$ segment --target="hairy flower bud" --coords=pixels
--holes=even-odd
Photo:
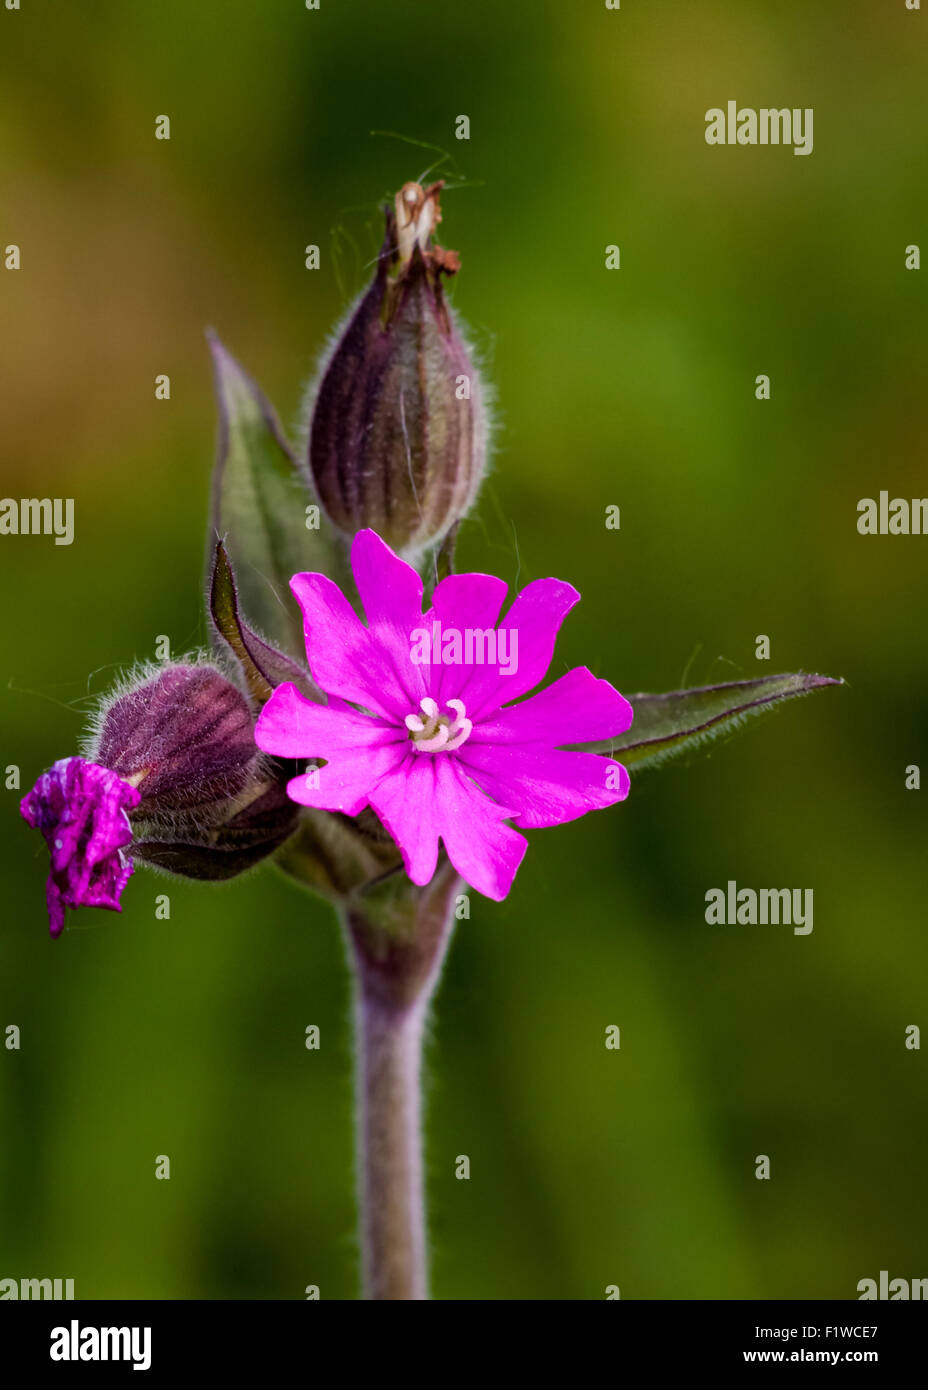
[[[254,742],[254,719],[246,698],[218,669],[207,665],[175,665],[120,694],[103,713],[93,758],[137,789],[140,799],[131,816],[134,854],[149,863],[192,878],[227,878],[235,875],[275,850],[294,829],[296,819],[287,803],[284,774],[258,752]]]
[[[435,247],[431,237],[440,218],[440,182],[426,189],[408,182],[396,196],[394,209],[385,208],[386,234],[374,281],[350,317],[323,370],[315,396],[309,436],[309,462],[318,497],[332,522],[347,535],[372,527],[395,549],[411,555],[440,540],[466,512],[476,493],[485,464],[486,428],[480,383],[444,295],[442,278],[459,270],[458,254]]]
[[[139,790],[141,808],[154,817],[188,809],[211,818],[215,805],[224,797],[240,792],[255,754],[250,711],[243,695],[218,669],[203,665],[173,665],[118,693],[103,710],[93,758]]]

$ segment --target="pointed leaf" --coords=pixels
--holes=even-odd
[[[250,625],[293,656],[303,656],[302,621],[288,585],[293,573],[310,570],[332,573],[337,564],[337,545],[330,531],[307,529],[307,507],[313,500],[266,397],[214,335],[210,335],[219,412],[219,444],[214,474],[212,522],[215,536],[223,538],[236,571],[241,607]]]
[[[270,696],[274,687],[285,682],[292,682],[310,698],[318,701],[322,698],[310,679],[306,669],[259,638],[246,624],[240,614],[235,579],[223,544],[220,540],[216,546],[209,595],[210,612],[218,632],[238,660],[250,694],[256,704],[263,705]]]
[[[642,694],[627,697],[634,710],[634,720],[630,729],[616,740],[583,745],[585,751],[613,754],[626,766],[635,768],[658,762],[735,728],[751,715],[759,713],[776,702],[809,693],[823,687],[843,684],[842,680],[807,673],[795,673],[731,682],[656,695]]]

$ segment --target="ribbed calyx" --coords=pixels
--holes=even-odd
[[[329,518],[346,536],[371,527],[392,547],[410,556],[441,540],[471,506],[485,466],[486,425],[479,379],[445,296],[443,280],[459,271],[459,257],[435,245],[432,236],[441,216],[439,200],[442,183],[425,188],[408,182],[385,209],[386,233],[374,280],[352,313],[325,366],[314,399],[309,438],[309,464],[317,493]]]
[[[132,854],[137,858],[187,877],[213,879],[232,877],[275,851],[296,827],[297,809],[287,797],[285,769],[259,753],[254,742],[252,709],[240,690],[215,667],[203,664],[171,665],[118,694],[104,711],[92,753],[94,762],[106,767],[139,792],[139,802],[128,814],[133,829]]]

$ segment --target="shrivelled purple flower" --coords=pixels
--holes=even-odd
[[[495,900],[505,898],[528,844],[506,821],[525,828],[553,826],[623,799],[630,789],[626,768],[608,758],[567,749],[563,746],[616,737],[632,725],[632,707],[609,683],[578,667],[519,704],[510,703],[537,687],[548,670],[561,621],[581,596],[571,585],[552,578],[528,583],[500,621],[507,585],[491,574],[449,575],[436,586],[429,612],[422,614],[423,585],[420,576],[369,529],[355,537],[351,564],[368,623],[364,626],[339,588],[323,574],[297,574],[291,584],[303,612],[309,665],[316,684],[330,696],[327,707],[311,702],[290,683],[279,686],[261,712],[255,730],[259,747],[285,757],[327,760],[289,782],[289,795],[301,804],[354,816],[370,805],[396,841],[413,884],[426,885],[436,871],[440,840],[454,866],[476,890]]]
[[[458,271],[458,256],[433,244],[433,234],[440,217],[440,182],[426,189],[408,182],[396,196],[394,209],[386,207],[386,235],[374,280],[338,338],[315,394],[309,441],[309,462],[317,494],[330,520],[348,536],[370,526],[398,551],[414,553],[439,540],[463,516],[473,499],[485,465],[486,427],[480,382],[444,294],[442,280]]]
[[[125,851],[133,836],[128,814],[140,801],[139,792],[109,769],[75,756],[56,762],[38,781],[21,803],[21,813],[29,824],[42,832],[50,851],[51,867],[46,893],[51,936],[56,939],[63,929],[66,907],[92,906],[120,911],[120,896],[132,872],[134,864]]]

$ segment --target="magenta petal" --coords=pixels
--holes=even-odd
[[[498,902],[506,897],[527,848],[526,839],[504,823],[511,814],[506,808],[491,801],[466,777],[462,768],[453,757],[436,758],[436,807],[441,838],[452,864],[475,890]]]
[[[624,733],[632,724],[633,710],[628,701],[606,680],[598,679],[584,666],[573,669],[543,690],[520,703],[500,710],[489,719],[474,728],[470,743],[522,743],[543,742],[551,747],[606,740]]]
[[[291,799],[302,805],[330,811],[337,811],[349,816],[356,816],[367,804],[382,778],[396,772],[407,755],[402,744],[391,744],[383,746],[359,749],[351,753],[340,753],[323,767],[313,767],[288,782],[287,791]]]
[[[480,573],[468,573],[448,576],[437,585],[434,591],[431,609],[421,624],[431,633],[433,623],[439,623],[441,631],[455,630],[462,634],[468,631],[487,631],[495,628],[508,588],[504,581],[494,576]],[[458,697],[468,684],[474,667],[436,665],[427,671],[429,693],[443,703],[449,698]]]
[[[120,911],[120,896],[132,872],[132,860],[123,852],[133,838],[127,812],[140,802],[139,791],[110,770],[76,756],[56,762],[37,782],[21,803],[21,813],[27,822],[42,833],[50,851],[51,869],[46,892],[51,936],[57,937],[63,929],[66,907],[93,906]]]
[[[499,630],[517,632],[517,660],[511,673],[503,675],[498,664],[474,667],[462,693],[469,717],[476,722],[501,706],[533,689],[545,676],[552,660],[556,639],[563,619],[581,596],[574,587],[560,580],[548,578],[532,581],[519,594],[499,625]]]
[[[629,788],[628,772],[619,763],[593,754],[547,749],[539,745],[481,745],[467,742],[456,756],[486,794],[513,808],[513,818],[518,825],[528,828],[551,826],[573,820],[592,810],[600,809],[626,798]]]
[[[46,882],[46,902],[49,921],[49,931],[52,938],[57,939],[62,933],[66,918],[66,904],[64,896],[54,878],[50,875]]]
[[[313,678],[322,690],[387,717],[403,717],[409,710],[409,698],[399,681],[393,664],[377,639],[360,621],[337,585],[326,576],[318,573],[300,573],[291,578],[291,588],[303,612],[308,661]]]
[[[341,701],[338,708],[316,704],[302,695],[294,684],[287,683],[277,687],[259,715],[255,729],[255,743],[266,753],[289,758],[331,758],[339,753],[356,751],[389,743],[406,742],[405,731],[390,723],[359,713]]]
[[[370,803],[401,850],[407,873],[413,883],[423,885],[429,882],[435,872],[438,852],[438,831],[436,815],[436,759],[410,754],[406,765],[399,775],[384,777],[370,797]]]
[[[382,660],[392,672],[392,683],[402,694],[406,713],[417,708],[426,691],[425,676],[422,668],[413,663],[411,633],[422,624],[422,606],[423,586],[421,578],[415,569],[396,555],[373,530],[364,530],[355,537],[351,553],[352,570],[371,633],[382,655]]]
[[[432,600],[433,616],[446,627],[485,629],[495,627],[508,589],[506,582],[495,576],[478,573],[465,573],[446,576],[435,588]]]
[[[423,587],[422,579],[414,568],[394,553],[391,549],[373,530],[367,529],[358,533],[353,541],[351,553],[352,570],[369,626],[372,630],[385,627],[401,634],[408,650],[408,633],[421,620]]]

